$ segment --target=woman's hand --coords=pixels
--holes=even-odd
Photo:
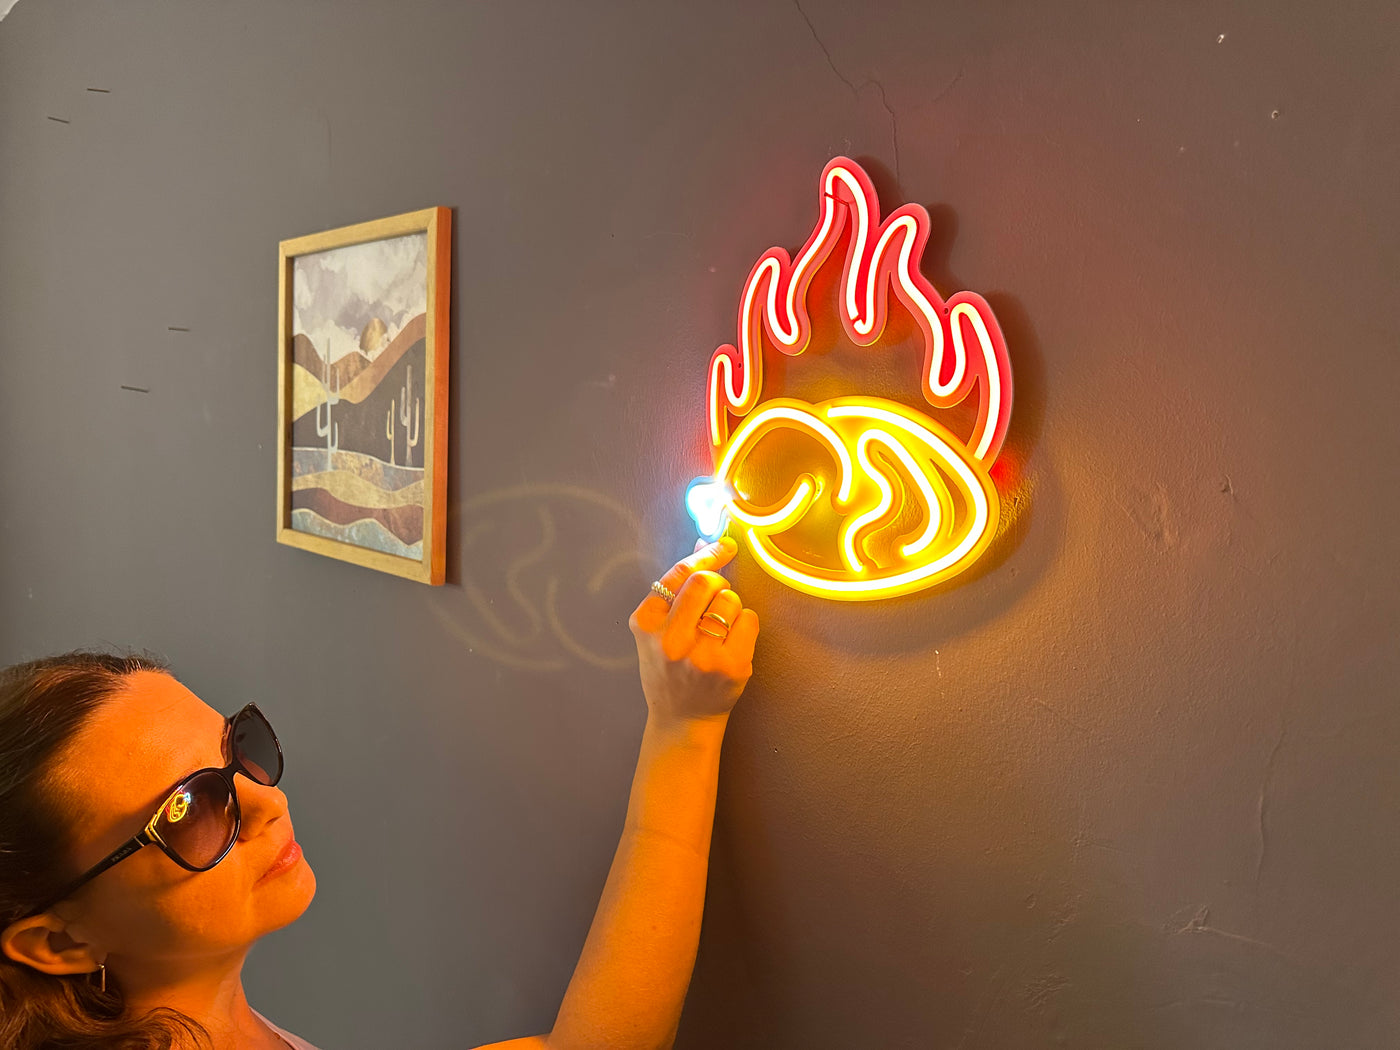
[[[659,581],[676,595],[672,604],[652,590],[628,620],[638,647],[642,686],[652,717],[667,722],[693,720],[726,719],[752,673],[752,658],[759,627],[758,616],[744,605],[717,570],[729,562],[738,550],[734,540],[726,536],[673,566]]]

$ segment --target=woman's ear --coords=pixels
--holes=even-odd
[[[93,945],[74,939],[68,923],[52,911],[48,911],[14,922],[0,933],[0,949],[9,959],[48,974],[63,975],[93,972],[98,969],[105,954]]]

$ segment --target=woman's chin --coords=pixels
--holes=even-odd
[[[308,908],[316,892],[316,878],[310,866],[303,857],[291,868],[256,886],[255,891],[261,899],[260,910],[268,920],[267,932],[282,928],[299,918]]]

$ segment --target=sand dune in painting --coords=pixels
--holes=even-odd
[[[394,537],[390,546],[372,545],[377,549],[398,553],[393,546],[411,547],[422,540],[423,504],[423,469],[392,466],[365,454],[337,450],[331,453],[331,469],[327,469],[327,452],[323,449],[294,448],[290,496],[294,527],[338,539],[340,528],[361,521],[377,521],[384,535]],[[294,512],[311,511],[311,517]],[[335,528],[322,528],[322,523]]]
[[[359,520],[347,526],[337,525],[322,518],[309,509],[301,508],[291,511],[292,527],[299,531],[306,532],[362,547],[416,560],[422,560],[422,541],[406,546],[375,520]]]
[[[293,492],[322,489],[343,502],[367,508],[389,508],[415,504],[421,506],[423,499],[423,484],[421,479],[394,489],[386,489],[352,472],[335,470],[293,476],[292,487]]]
[[[336,525],[349,525],[366,520],[376,521],[401,542],[408,546],[422,539],[423,508],[421,504],[390,507],[365,507],[348,503],[338,499],[324,488],[293,490],[291,501],[292,510],[307,509],[324,520]]]
[[[339,473],[352,475],[368,482],[378,489],[391,492],[422,481],[423,469],[391,465],[372,456],[339,450],[332,453],[332,466],[328,468],[325,448],[293,448],[292,471],[294,479],[315,474]]]

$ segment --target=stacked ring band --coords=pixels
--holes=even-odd
[[[724,617],[712,611],[708,611],[701,616],[697,629],[699,632],[722,641],[726,639],[730,630],[730,625]],[[723,629],[722,633],[706,629],[703,622],[707,619],[711,619],[719,623]]]
[[[669,605],[675,600],[676,594],[658,580],[652,583],[651,590],[662,598]]]

